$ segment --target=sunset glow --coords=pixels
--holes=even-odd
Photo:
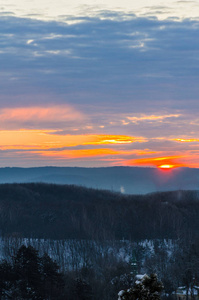
[[[139,166],[143,166],[156,167],[162,169],[169,169],[188,166],[189,165],[183,162],[185,158],[186,157],[181,156],[180,154],[179,156],[175,156],[159,157],[155,157],[141,158],[129,161],[128,162],[129,165],[134,166],[138,165]]]
[[[167,169],[184,167],[199,168],[199,150],[198,85],[199,79],[198,56],[199,42],[197,38],[197,30],[199,26],[199,4],[191,1],[181,1],[177,3],[172,0],[165,2],[156,0],[124,1],[79,0],[74,3],[68,0],[44,1],[3,0],[0,9],[1,40],[0,57],[1,68],[0,77],[1,82],[0,97],[0,166],[43,166],[47,165],[64,166],[104,167],[109,166],[134,166]]]
[[[66,134],[62,134],[54,130],[30,130],[22,129],[24,130],[10,131],[0,131],[1,146],[0,147],[2,150],[11,149],[33,149],[31,148],[43,149],[58,148],[71,147],[83,145],[90,145],[121,144],[127,144],[135,142],[145,142],[145,139],[141,137],[132,137],[112,135],[106,135],[86,134],[78,135]]]
[[[156,167],[162,169],[169,169],[186,166],[191,166],[198,157],[197,151],[194,152],[195,155],[189,156],[189,151],[172,156],[158,156],[162,151],[151,150],[150,148],[145,148],[145,145],[150,142],[150,138],[120,135],[88,134],[66,134],[63,130],[37,129],[32,130],[28,129],[21,129],[17,130],[1,130],[0,135],[1,143],[0,148],[3,158],[7,151],[12,151],[11,153],[18,155],[23,153],[25,159],[29,155],[34,156],[37,160],[42,160],[42,157],[46,159],[51,159],[55,162],[65,159],[73,159],[84,159],[95,158],[95,161],[101,162],[101,156],[107,164],[113,165],[142,166]],[[133,146],[129,148],[126,148],[128,144]]]

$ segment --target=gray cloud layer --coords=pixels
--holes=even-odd
[[[164,107],[171,109],[189,109],[197,104],[199,89],[198,81],[199,71],[199,42],[198,38],[199,22],[192,20],[187,20],[180,22],[170,20],[160,21],[154,18],[139,18],[134,16],[129,20],[124,20],[119,17],[112,20],[104,20],[97,18],[82,18],[80,23],[69,25],[62,23],[37,21],[26,19],[20,19],[10,16],[0,18],[0,52],[1,106],[7,106],[9,98],[10,106],[17,102],[17,105],[27,105],[31,103],[62,102],[90,105],[94,104],[98,106],[118,104],[122,103],[122,108],[125,112],[124,103],[128,112],[133,104],[133,110],[142,111],[144,104],[145,109]]]

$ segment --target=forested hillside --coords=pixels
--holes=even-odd
[[[46,252],[57,263],[63,276],[63,283],[59,293],[60,299],[78,300],[83,299],[98,300],[102,299],[107,300],[117,299],[117,293],[122,289],[128,289],[133,284],[132,269],[132,259],[136,260],[136,272],[143,274],[157,273],[158,277],[162,280],[164,287],[163,299],[172,299],[172,293],[180,286],[184,286],[187,291],[195,278],[199,287],[199,250],[199,221],[198,217],[199,209],[199,191],[180,191],[155,193],[144,195],[126,195],[100,190],[89,189],[75,186],[32,183],[24,184],[0,184],[0,228],[2,235],[0,245],[0,251],[1,261],[0,270],[2,278],[9,278],[1,281],[1,293],[12,295],[18,282],[27,282],[26,277],[18,278],[15,269],[15,258],[24,246],[30,246],[35,248],[42,262]],[[40,279],[34,282],[33,288],[42,293],[49,293],[49,289],[40,289]],[[57,289],[56,285],[50,291],[52,299],[56,299]],[[23,288],[16,290],[19,294],[23,292]],[[38,278],[43,278],[41,269]],[[47,262],[51,262],[49,257]]]
[[[29,237],[63,239],[69,239],[73,238],[80,239],[126,239],[137,240],[144,239],[171,238],[173,239],[190,234],[194,235],[199,229],[199,221],[198,217],[199,209],[199,192],[195,191],[180,191],[155,193],[144,195],[132,195],[126,196],[118,193],[84,188],[75,186],[63,185],[33,184],[6,184],[0,185],[0,229],[3,236],[16,235],[20,237]]]

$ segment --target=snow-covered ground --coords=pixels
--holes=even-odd
[[[37,249],[42,256],[46,252],[52,259],[56,261],[62,270],[76,270],[82,267],[94,266],[100,264],[103,259],[107,261],[111,260],[117,262],[121,261],[129,263],[134,253],[142,263],[149,257],[153,256],[158,251],[164,250],[168,257],[171,255],[174,247],[174,242],[171,240],[145,240],[138,242],[133,242],[128,240],[116,241],[105,241],[83,240],[59,240],[39,239],[8,237],[10,238],[0,238],[0,259],[5,259],[10,260],[22,244],[27,246],[30,245]]]

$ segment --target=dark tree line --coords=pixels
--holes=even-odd
[[[50,238],[55,239],[95,239],[101,240],[128,239],[133,240],[170,238],[175,239],[189,234],[198,235],[199,229],[199,195],[197,191],[181,191],[156,193],[145,195],[122,195],[122,194],[65,185],[35,184],[5,184],[0,186],[0,203],[1,207],[0,216],[0,230],[3,236],[8,236],[14,233],[22,237]]]
[[[166,294],[170,294],[179,286],[184,286],[188,289],[194,284],[193,280],[199,283],[199,245],[198,241],[199,223],[199,193],[195,191],[183,191],[156,193],[145,195],[126,195],[72,186],[65,186],[42,184],[6,184],[0,186],[0,228],[2,236],[6,238],[10,236],[21,237],[28,237],[58,239],[78,239],[80,242],[71,248],[72,261],[74,265],[63,273],[59,272],[57,264],[51,260],[48,255],[39,256],[38,252],[33,248],[23,246],[14,252],[11,260],[3,261],[0,265],[0,291],[1,299],[56,299],[79,300],[111,300],[116,299],[119,290],[128,288],[132,280],[130,273],[130,265],[124,261],[118,261],[115,257],[108,254],[96,255],[88,240],[96,240],[98,244],[107,241],[127,240],[136,241],[146,239],[156,240],[155,245],[155,251],[153,255],[142,253],[142,249],[136,252],[138,263],[138,271],[142,273],[156,273],[163,282]],[[170,254],[156,239],[171,239],[179,242],[173,242],[173,248]],[[75,249],[79,249],[86,246],[84,264],[78,268],[80,257]],[[89,243],[81,243],[82,239]],[[90,257],[86,257],[89,252]]]
[[[0,299],[41,299],[39,300],[48,299],[60,299],[64,289],[64,284],[63,275],[58,272],[59,267],[46,253],[40,258],[37,250],[30,246],[27,247],[23,245],[18,250],[15,256],[13,257],[11,263],[5,260],[1,262],[0,267]]]
[[[122,287],[126,287],[126,285],[115,285],[111,283],[111,279],[122,272],[123,274],[129,267],[124,263],[119,263],[113,258],[108,260],[106,258],[99,262],[97,267],[92,265],[83,267],[75,270],[68,270],[64,272],[59,272],[59,266],[46,254],[39,256],[38,251],[31,246],[22,245],[10,259],[4,260],[0,263],[0,299],[4,300],[8,299],[19,300],[25,299],[52,300],[98,300],[102,299],[107,300],[117,299],[118,288]]]
[[[163,286],[157,282],[157,277],[151,276],[144,278],[147,280],[138,285],[134,285],[136,279],[132,273],[131,262],[116,259],[113,255],[106,254],[91,264],[89,263],[74,269],[67,269],[61,273],[58,266],[47,254],[39,255],[37,250],[31,246],[26,246],[22,245],[10,259],[5,260],[0,263],[0,299],[38,299],[45,300],[49,299],[72,300],[113,300],[117,299],[118,292],[122,290],[126,291],[121,299],[136,299],[140,294],[147,299],[159,299],[159,293]],[[156,273],[158,277],[162,282],[164,286],[164,290],[160,299],[168,300],[173,299],[172,294],[179,286],[184,286],[188,290],[195,286],[199,286],[199,244],[198,240],[193,239],[188,242],[182,241],[174,243],[170,249],[165,248],[163,241],[155,241],[154,253],[150,253],[147,249],[144,250],[139,247],[135,248],[134,252],[136,257],[138,274],[152,274]],[[158,289],[156,294],[151,298],[147,298],[148,293],[152,295],[151,284],[153,282]],[[78,252],[74,255],[78,256]]]

